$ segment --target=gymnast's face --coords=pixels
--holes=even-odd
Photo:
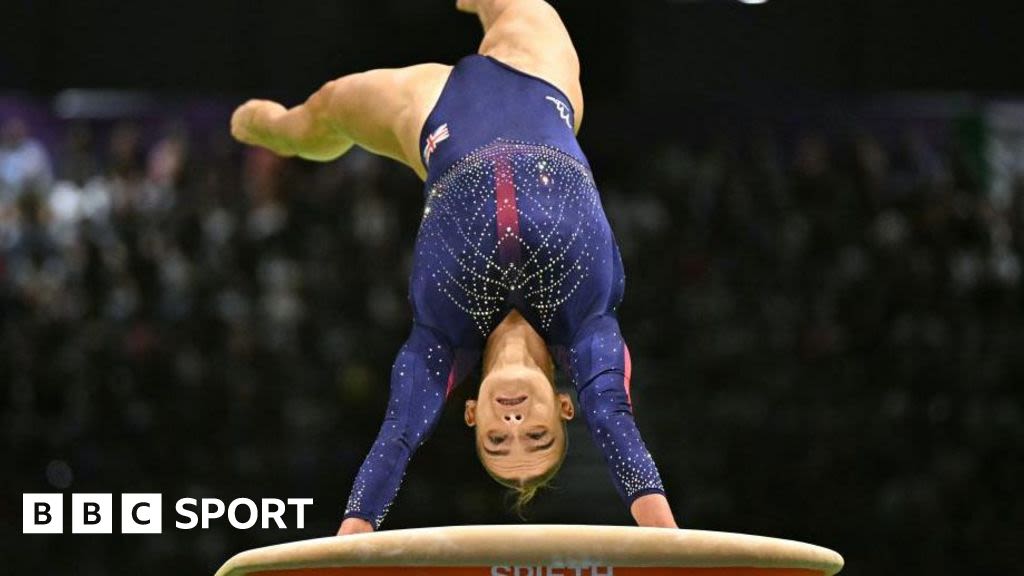
[[[467,400],[465,415],[466,424],[475,428],[478,453],[484,466],[493,475],[502,479],[520,482],[543,475],[560,463],[566,447],[564,422],[574,416],[573,403],[567,394],[557,392],[543,371],[525,366],[510,366],[491,370],[481,383],[478,400]]]

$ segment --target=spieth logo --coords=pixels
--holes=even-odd
[[[225,516],[232,527],[243,530],[253,528],[259,522],[262,529],[269,529],[272,523],[278,529],[289,528],[285,519],[289,506],[295,506],[296,528],[304,529],[304,507],[314,503],[310,498],[289,498],[286,502],[275,498],[263,498],[259,504],[247,498],[234,499],[227,505],[218,498],[182,498],[177,501],[175,509],[181,520],[175,522],[175,528],[186,530],[196,528],[209,529],[211,521]],[[72,494],[71,507],[71,534],[111,534],[113,530],[114,511],[112,494]],[[162,534],[162,494],[120,494],[120,531],[124,534]],[[23,534],[61,534],[64,530],[64,494],[29,494],[23,495]]]
[[[491,566],[491,576],[613,576],[613,567],[609,566],[588,566],[572,567],[550,566]]]

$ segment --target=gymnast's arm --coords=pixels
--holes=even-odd
[[[571,347],[570,356],[572,371],[581,409],[593,439],[602,452],[610,470],[617,490],[639,526],[677,527],[656,466],[642,439],[634,421],[627,379],[628,352],[620,335],[617,320],[610,316],[603,316],[588,323]]]
[[[453,362],[452,349],[432,330],[417,323],[399,353],[392,368],[389,399],[384,419],[374,444],[359,470],[349,497],[339,535],[373,531],[380,527],[397,493],[412,455],[428,438],[438,424],[447,396],[447,388]]]
[[[419,173],[422,169],[418,152],[419,129],[432,102],[443,87],[449,67],[438,64],[423,64],[399,69],[381,69],[348,75],[326,83],[303,103],[291,108],[269,100],[250,100],[235,110],[231,120],[232,135],[241,142],[264,147],[282,156],[296,156],[315,161],[328,161],[338,158],[355,145],[406,164]]]

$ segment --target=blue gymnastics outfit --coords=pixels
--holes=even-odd
[[[462,59],[452,70],[439,100],[423,126],[420,143],[423,160],[428,169],[423,215],[415,246],[409,296],[413,311],[413,327],[392,368],[389,399],[382,427],[356,478],[344,516],[366,519],[378,529],[395,497],[412,454],[429,437],[453,388],[479,359],[488,334],[515,308],[542,336],[576,390],[582,415],[609,468],[615,485],[627,506],[643,494],[664,493],[659,473],[634,424],[629,388],[630,358],[615,315],[625,287],[621,259],[588,164],[573,133],[574,112],[568,98],[553,85],[485,56],[473,55]]]

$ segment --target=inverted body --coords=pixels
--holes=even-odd
[[[643,495],[664,492],[658,472],[635,427],[629,393],[630,358],[615,315],[625,284],[621,259],[588,164],[573,132],[573,110],[568,98],[554,86],[488,57],[473,55],[458,62],[421,131],[421,155],[427,170],[423,216],[416,242],[409,290],[415,324],[392,369],[390,397],[384,424],[356,479],[345,516],[363,518],[378,527],[387,513],[412,454],[435,427],[447,397],[478,360],[488,336],[513,309],[522,315],[550,347],[553,356],[577,392],[582,414],[609,466],[617,489],[627,504]]]

